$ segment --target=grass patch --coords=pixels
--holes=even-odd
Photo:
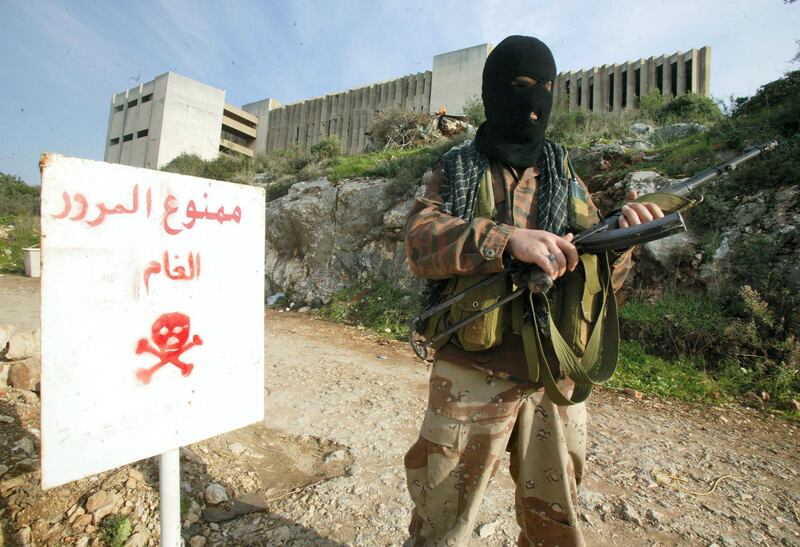
[[[389,283],[376,283],[365,286],[349,288],[334,295],[328,304],[319,310],[319,315],[330,320],[355,325],[361,325],[370,330],[383,335],[389,335],[398,339],[406,339],[408,335],[406,322],[417,310],[417,302],[414,296]]]
[[[649,354],[642,345],[634,341],[622,341],[617,371],[607,385],[611,387],[625,387],[635,389],[643,393],[685,401],[700,402],[718,400],[723,392],[723,388],[702,369],[701,364],[688,358],[666,359]]]
[[[704,375],[703,384],[713,383],[712,389],[727,397],[746,398],[759,397],[776,409],[791,411],[794,407],[792,401],[800,399],[800,341],[792,334],[787,334],[787,324],[779,309],[769,305],[756,290],[745,285],[734,295],[714,297],[683,294],[668,295],[654,302],[629,301],[621,308],[621,331],[627,343],[626,358],[640,358],[643,368],[622,372],[622,380],[638,390],[634,383],[654,384],[649,389],[659,389],[654,374],[671,367],[689,373]],[[675,389],[680,387],[679,377],[673,374]],[[642,349],[633,353],[633,348]]]
[[[624,338],[645,344],[649,348],[656,349],[660,355],[676,358],[681,355],[703,355],[713,347],[716,341],[724,335],[728,320],[718,302],[706,297],[675,294],[667,296],[652,303],[635,301],[629,301],[620,309],[621,325]]]

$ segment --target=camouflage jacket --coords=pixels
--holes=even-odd
[[[443,180],[442,165],[438,163],[427,182],[425,194],[414,203],[406,223],[405,248],[410,268],[415,275],[427,279],[444,279],[456,276],[490,274],[504,271],[504,254],[510,234],[517,228],[536,229],[536,185],[538,170],[534,167],[527,168],[518,179],[508,166],[492,161],[490,167],[496,208],[493,218],[475,218],[469,222],[442,212],[441,184]],[[451,344],[444,346],[436,356],[452,362],[472,366],[501,377],[526,383],[527,369],[521,337],[512,334],[506,337],[501,346],[480,352],[466,352]],[[613,264],[612,285],[616,291],[623,283],[631,264],[631,252],[620,254]],[[589,200],[590,215],[595,221],[599,218],[596,206]]]

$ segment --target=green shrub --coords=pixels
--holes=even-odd
[[[109,547],[122,547],[131,535],[133,528],[130,517],[116,514],[112,514],[105,517],[100,524],[100,535]]]
[[[205,160],[194,154],[181,154],[161,168],[165,171],[217,180],[251,184],[253,179],[253,160],[246,156],[219,154],[214,160]]]
[[[675,98],[663,105],[657,113],[655,118],[662,123],[678,123],[695,122],[708,125],[717,123],[723,120],[724,115],[717,104],[713,99],[692,93],[689,93]]]
[[[382,334],[390,334],[398,339],[405,339],[408,335],[406,322],[417,310],[417,302],[415,298],[393,284],[376,282],[364,286],[349,288],[333,296],[329,303],[320,310],[320,315],[331,320],[353,324],[359,324],[369,329]]]
[[[717,340],[724,335],[727,319],[719,303],[709,298],[686,295],[669,295],[651,303],[647,302],[630,301],[625,304],[620,311],[621,324],[623,335],[626,339],[636,341],[655,354],[673,358],[685,355],[692,357],[705,354],[715,348]]]
[[[547,136],[556,142],[570,146],[589,146],[595,142],[602,141],[606,142],[623,139],[628,135],[631,124],[642,119],[636,111],[625,110],[617,112],[593,112],[582,109],[569,110],[565,107],[555,108],[551,116]]]
[[[638,110],[641,116],[644,118],[654,121],[658,120],[660,114],[665,104],[664,98],[658,88],[653,88],[648,94],[640,96],[636,101]]]
[[[341,143],[336,135],[322,140],[310,147],[310,152],[317,160],[334,158],[342,154]]]
[[[463,112],[470,124],[477,128],[486,120],[483,102],[480,96],[476,95],[468,99],[463,108]]]
[[[0,272],[23,273],[24,269],[23,249],[40,245],[40,217],[36,215],[24,214],[26,215],[0,216],[0,233],[6,236],[0,235]]]
[[[38,215],[40,208],[40,186],[29,186],[17,176],[7,174],[0,172],[0,217],[11,215]]]
[[[185,175],[204,177],[207,162],[195,154],[188,154],[184,153],[176,157],[161,168],[161,170]]]

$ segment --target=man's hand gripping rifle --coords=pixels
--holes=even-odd
[[[534,293],[545,293],[553,286],[553,281],[540,267],[531,264],[513,263],[509,271],[495,274],[438,304],[425,310],[409,321],[409,341],[416,354],[423,359],[428,358],[428,348],[446,340],[455,332],[493,310],[521,296],[527,291]],[[698,202],[687,199],[688,195],[720,175],[734,170],[740,165],[776,147],[778,143],[774,140],[747,149],[740,155],[726,162],[711,168],[664,190],[641,196],[633,201],[656,203],[667,214],[662,218],[638,225],[619,229],[620,210],[615,210],[600,222],[580,233],[571,241],[580,254],[596,254],[608,251],[621,251],[636,245],[664,238],[687,230],[680,210]],[[491,306],[455,324],[427,339],[421,339],[417,331],[425,320],[462,300],[471,292],[489,285],[499,276],[510,274],[517,289]]]

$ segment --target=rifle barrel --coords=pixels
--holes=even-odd
[[[748,149],[742,154],[724,163],[708,169],[682,182],[668,188],[664,191],[685,197],[697,188],[703,185],[714,178],[727,172],[735,170],[739,165],[756,157],[764,152],[772,149],[777,146],[777,141],[773,140],[768,142]]]

